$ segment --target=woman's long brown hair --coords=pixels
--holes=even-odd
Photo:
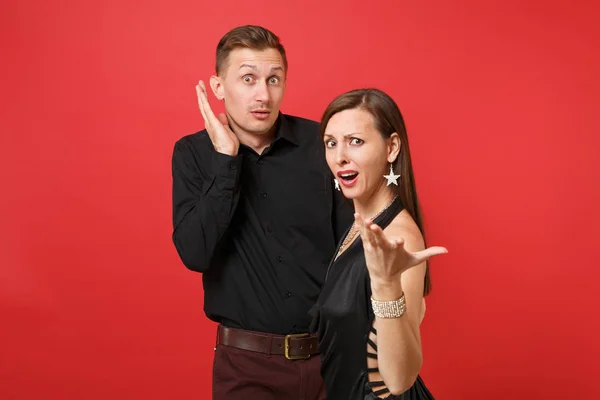
[[[339,96],[332,101],[322,115],[320,128],[322,138],[329,121],[333,115],[345,110],[360,108],[370,113],[374,119],[376,128],[386,140],[394,133],[398,133],[401,143],[400,152],[393,164],[395,173],[401,172],[401,183],[397,188],[397,193],[403,206],[415,221],[422,235],[426,246],[425,235],[420,205],[418,199],[411,159],[408,139],[404,120],[399,108],[393,99],[385,93],[377,89],[369,88],[353,90]],[[428,262],[427,261],[424,285],[424,296],[428,295],[432,288]]]

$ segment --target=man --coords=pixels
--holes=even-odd
[[[285,50],[276,35],[260,26],[241,26],[230,31],[219,42],[216,53],[216,75],[210,78],[210,86],[217,99],[224,101],[226,115],[215,116],[209,104],[205,85],[201,80],[196,89],[206,130],[181,138],[175,145],[173,156],[173,242],[186,268],[203,273],[206,316],[218,323],[213,380],[213,399],[323,399],[325,395],[321,378],[316,336],[307,334],[310,322],[309,312],[319,293],[338,240],[352,221],[352,210],[345,205],[340,193],[333,188],[333,178],[326,165],[323,145],[316,122],[284,114],[279,111],[286,87],[287,62]]]

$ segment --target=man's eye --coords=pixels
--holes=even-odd
[[[252,82],[252,77],[250,76],[245,76],[244,75],[243,80],[245,83],[249,83]]]
[[[271,77],[269,81],[272,84],[276,84],[280,82],[280,79],[277,77]]]

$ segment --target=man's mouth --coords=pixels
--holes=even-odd
[[[251,112],[253,116],[259,119],[265,119],[270,116],[270,111],[268,110],[253,110]]]

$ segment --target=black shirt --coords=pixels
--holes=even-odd
[[[301,118],[280,114],[277,122],[276,139],[260,154],[241,144],[237,156],[229,156],[216,152],[205,130],[182,138],[175,144],[172,161],[173,185],[173,241],[180,257],[187,268],[202,273],[205,297],[204,309],[208,318],[230,327],[281,334],[307,332],[310,322],[308,312],[315,302],[323,284],[326,270],[340,237],[352,222],[352,212],[339,191],[333,190],[333,177],[325,161],[324,146],[319,134],[318,123]]]

